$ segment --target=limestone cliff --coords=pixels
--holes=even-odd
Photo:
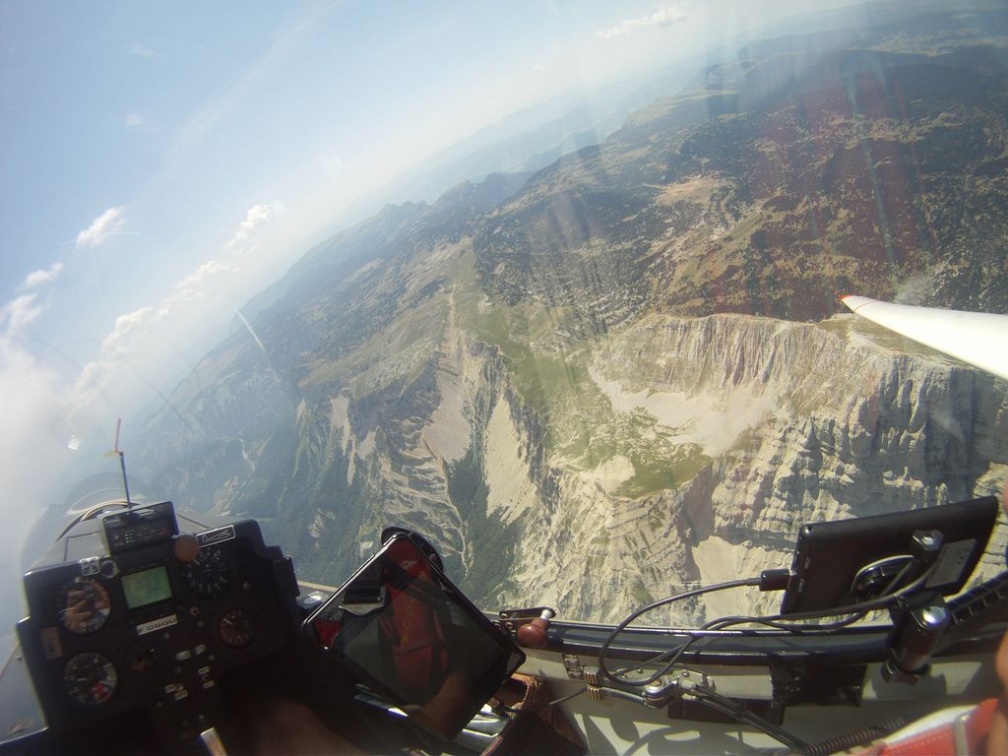
[[[348,551],[345,544],[373,542],[382,526],[396,522],[428,534],[441,547],[453,576],[484,605],[551,604],[569,618],[618,620],[634,607],[692,585],[757,574],[763,568],[787,565],[799,524],[933,505],[990,492],[1008,466],[1008,394],[1005,384],[893,338],[849,315],[811,325],[734,314],[698,319],[651,317],[598,343],[578,357],[587,366],[591,385],[567,384],[578,400],[535,410],[517,390],[501,350],[484,344],[456,323],[447,328],[415,381],[365,398],[341,393],[301,409],[298,475],[318,482],[339,474],[344,490],[359,489],[352,531],[336,515],[347,503],[309,494],[310,536],[300,555],[308,569],[332,568],[333,562],[312,558],[312,552]],[[658,616],[693,623],[722,613],[773,607],[778,599],[740,591]],[[553,428],[591,421],[591,437],[580,455],[544,431],[545,414]],[[653,482],[646,472],[678,457],[690,459],[676,480]],[[607,442],[606,429],[633,421],[624,449]],[[293,523],[307,521],[292,503]]]

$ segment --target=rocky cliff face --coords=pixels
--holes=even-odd
[[[587,359],[615,424],[635,416],[640,437],[665,440],[673,455],[695,446],[706,461],[691,478],[641,496],[619,495],[646,464],[602,451],[588,468],[560,455],[536,471],[520,411],[501,394],[482,435],[489,516],[518,523],[510,583],[502,601],[556,603],[567,616],[618,619],[631,607],[676,591],[679,586],[755,574],[769,566],[787,566],[799,524],[927,506],[989,493],[1003,475],[1008,457],[1008,395],[1003,384],[917,350],[893,354],[889,337],[846,316],[814,326],[734,315],[701,319],[651,318],[610,339]],[[677,615],[688,622],[704,618],[704,607],[696,606]],[[739,596],[733,610],[756,609],[754,596]]]
[[[987,494],[1000,485],[1008,458],[1008,409],[1004,384],[895,339],[868,325],[843,316],[816,325],[729,316],[696,320],[656,318],[633,327],[600,354],[597,363],[602,374],[635,376],[608,384],[606,393],[625,408],[641,408],[655,418],[654,430],[700,446],[712,461],[696,478],[666,495],[673,523],[693,564],[678,576],[686,581],[733,575],[717,568],[718,558],[736,561],[735,575],[752,575],[770,564],[786,566],[799,524],[922,507]],[[658,582],[650,592],[657,596],[669,590]],[[753,608],[745,599],[739,608]]]
[[[1008,390],[1004,384],[896,339],[848,315],[811,325],[737,314],[695,319],[655,315],[595,343],[572,360],[572,376],[580,364],[588,378],[565,380],[567,399],[536,409],[518,392],[503,350],[484,343],[452,318],[418,372],[384,365],[388,386],[364,396],[342,391],[290,408],[291,445],[262,444],[256,460],[243,460],[243,485],[230,490],[222,479],[215,489],[231,511],[266,516],[266,528],[295,554],[303,578],[331,581],[348,572],[386,524],[401,524],[427,534],[438,544],[454,577],[485,607],[549,603],[569,618],[617,620],[637,606],[689,586],[754,574],[767,567],[787,566],[800,524],[928,506],[992,492],[1008,468]],[[779,599],[739,591],[655,617],[693,623],[721,613],[771,608]],[[583,428],[589,436],[578,444],[546,433],[547,418],[551,428]],[[293,469],[281,487],[267,483],[287,456]],[[655,478],[651,471],[673,467],[674,478]],[[202,476],[181,486],[215,482]]]

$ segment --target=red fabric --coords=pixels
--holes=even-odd
[[[398,590],[390,580],[389,589],[392,609],[381,618],[383,630],[393,646],[393,656],[398,679],[420,696],[424,698],[424,692],[435,693],[441,686],[447,666],[447,646],[438,616],[430,605],[419,600],[408,591]],[[387,556],[407,573],[417,580],[433,580],[429,565],[417,555],[415,546],[408,542],[400,542],[392,545]]]
[[[868,749],[865,753],[889,756],[934,756],[940,754],[979,754],[990,729],[994,713],[999,702],[994,698],[986,700],[979,704],[971,711],[962,727],[962,737],[959,741],[966,746],[966,751],[958,751],[955,730],[958,717],[944,724],[893,743],[885,743]]]

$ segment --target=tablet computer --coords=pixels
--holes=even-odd
[[[411,534],[402,532],[394,534],[360,569],[305,621],[305,628],[339,660],[357,681],[404,711],[412,719],[441,737],[453,739],[522,663],[526,657],[509,636],[495,626],[433,563]]]
[[[851,605],[876,597],[886,590],[888,582],[912,561],[913,536],[916,531],[938,531],[942,538],[942,546],[931,575],[922,588],[950,596],[962,589],[983,553],[997,517],[998,503],[996,498],[990,496],[961,502],[902,512],[839,521],[805,524],[799,532],[792,564],[792,577],[782,600],[781,614],[834,609]],[[923,574],[923,567],[904,575],[903,585]]]

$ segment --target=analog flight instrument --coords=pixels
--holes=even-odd
[[[117,685],[117,675],[115,667],[110,660],[96,652],[83,652],[71,658],[64,667],[63,682],[67,693],[78,705],[95,706],[108,702],[114,693]]]
[[[111,604],[108,592],[102,584],[93,578],[75,577],[62,585],[58,593],[58,613],[61,622],[66,629],[75,634],[89,634],[97,632],[104,626],[109,617]]]
[[[254,615],[245,608],[238,607],[229,610],[222,617],[218,626],[219,635],[223,643],[228,647],[238,649],[247,646],[254,640],[256,633],[256,623]]]
[[[190,562],[183,567],[181,573],[183,581],[191,592],[205,599],[217,598],[225,594],[230,587],[231,577],[231,569],[226,555],[220,547],[208,547],[200,550],[199,554]]]

